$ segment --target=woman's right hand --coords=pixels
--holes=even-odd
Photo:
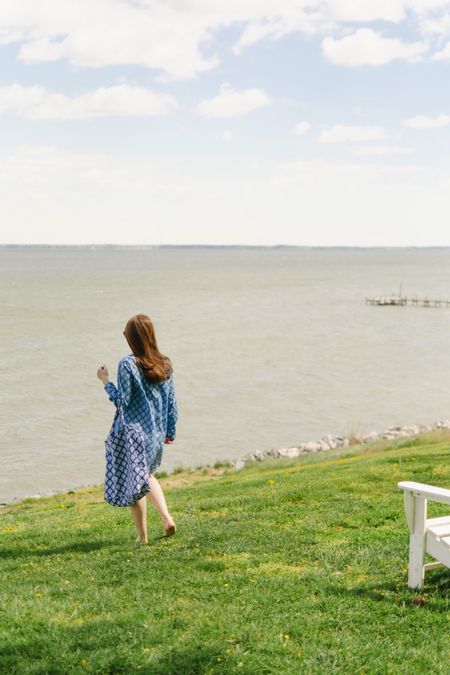
[[[173,444],[174,440],[173,438],[166,437],[164,443],[167,444]]]
[[[97,376],[105,385],[109,380],[109,375],[108,370],[105,364],[102,364],[97,370]]]

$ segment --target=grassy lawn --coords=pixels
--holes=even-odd
[[[150,512],[150,545],[137,545],[129,511],[104,504],[100,487],[39,500],[31,500],[0,510],[0,671],[6,673],[149,673],[153,674],[376,673],[450,673],[450,570],[438,569],[427,573],[423,595],[406,589],[408,533],[403,507],[403,495],[395,486],[400,479],[450,486],[450,436],[438,433],[419,438],[254,465],[239,472],[228,470],[207,479],[200,471],[178,474],[162,482],[179,530],[173,539],[164,539],[155,512]],[[429,511],[432,516],[446,511],[438,505]]]

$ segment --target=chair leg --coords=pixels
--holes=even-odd
[[[425,532],[425,523],[427,515],[427,499],[416,497],[414,499],[414,518],[413,527],[410,537],[409,556],[408,579],[408,587],[415,589],[422,590],[424,585],[424,578]]]

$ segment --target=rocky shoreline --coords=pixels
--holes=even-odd
[[[346,448],[352,445],[361,444],[366,444],[382,440],[391,440],[416,436],[420,434],[445,429],[450,429],[450,420],[441,420],[432,424],[425,425],[395,426],[380,432],[373,431],[364,435],[338,436],[327,435],[316,441],[307,441],[295,446],[265,450],[257,450],[237,459],[222,462],[222,466],[228,464],[237,471],[241,470],[250,462],[281,458],[295,458],[303,454],[316,453],[339,448]],[[61,490],[40,494],[34,494],[12,500],[9,504],[16,503],[25,499],[33,499],[74,492],[75,489],[84,489],[96,486],[92,484],[77,487],[71,490]],[[8,505],[8,502],[0,502],[0,508]]]
[[[354,435],[350,437],[326,435],[317,441],[311,441],[303,442],[298,445],[287,448],[278,448],[265,451],[257,450],[241,458],[236,459],[231,462],[235,469],[239,470],[245,467],[247,463],[255,461],[261,461],[271,458],[294,458],[304,454],[321,452],[337,448],[345,448],[351,445],[372,443],[376,441],[412,437],[424,433],[436,431],[440,429],[450,429],[450,420],[441,420],[432,424],[426,425],[397,426],[389,428],[381,432],[373,431],[367,434],[361,435]]]

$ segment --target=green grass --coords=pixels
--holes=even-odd
[[[420,595],[406,588],[408,536],[402,496],[395,486],[399,480],[413,480],[445,486],[450,485],[449,436],[441,433],[406,441],[308,456],[294,460],[256,464],[237,473],[229,469],[187,472],[165,479],[167,498],[179,529],[174,539],[164,539],[155,513],[150,511],[150,545],[136,545],[129,509],[112,508],[103,502],[100,487],[39,500],[28,500],[0,511],[0,671],[6,673],[149,673],[153,674],[376,673],[450,673],[450,571],[440,568],[427,573],[424,592]],[[438,504],[430,515],[443,512]]]

